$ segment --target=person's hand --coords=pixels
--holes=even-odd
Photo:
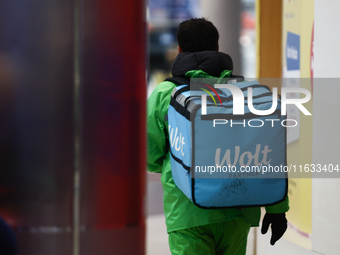
[[[271,225],[271,229],[272,233],[270,243],[272,245],[282,237],[285,232],[287,228],[287,220],[285,216],[285,213],[266,213],[263,220],[262,225],[261,232],[262,234],[266,234],[268,230],[270,223]]]

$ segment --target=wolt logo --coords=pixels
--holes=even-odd
[[[310,92],[306,89],[302,88],[294,88],[283,87],[281,90],[281,115],[286,115],[286,109],[288,104],[293,104],[297,106],[305,115],[312,115],[302,104],[307,102],[310,100],[311,96]],[[241,89],[234,85],[228,84],[216,84],[214,88],[221,88],[230,90],[233,96],[233,115],[244,115],[244,106],[245,102],[244,95]],[[263,116],[272,114],[276,110],[277,106],[277,88],[273,88],[272,99],[272,105],[270,109],[266,110],[258,110],[254,108],[253,101],[253,95],[252,88],[250,87],[246,90],[248,90],[247,104],[249,109],[253,114]],[[206,93],[201,96],[202,107],[201,114],[206,116],[207,112],[207,104]],[[304,98],[290,99],[286,98],[288,93],[302,93],[307,96]],[[214,91],[216,95],[217,92]]]

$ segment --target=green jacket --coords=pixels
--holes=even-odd
[[[168,124],[165,120],[169,106],[172,92],[176,85],[171,82],[166,81],[158,85],[154,90],[150,96],[147,103],[147,121],[148,127],[147,131],[148,147],[148,171],[157,173],[161,173],[161,180],[164,191],[164,211],[166,219],[167,230],[168,232],[229,220],[240,217],[242,217],[253,226],[259,226],[260,214],[260,208],[258,207],[239,209],[202,209],[194,205],[176,186],[172,178],[168,145]],[[191,53],[180,53],[177,57],[173,65],[173,75],[179,76],[174,69],[176,65],[182,68],[185,75],[191,77],[200,77],[209,76],[200,63],[209,59],[211,64],[216,57],[220,58],[219,61],[219,68],[225,68],[218,77],[230,75],[228,74],[232,73],[224,70],[231,69],[228,62],[224,65],[220,63],[225,54],[220,52],[210,52]],[[288,197],[285,201],[273,206],[266,207],[266,211],[272,213],[281,213],[289,210]],[[187,70],[182,66],[189,60],[191,60],[189,68],[197,68],[195,69]],[[192,65],[192,60],[197,61],[197,67]],[[184,60],[184,64],[180,63]]]

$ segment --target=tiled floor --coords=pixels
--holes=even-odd
[[[153,215],[147,218],[147,255],[169,255],[171,254],[168,246],[168,236],[166,232],[166,229],[164,215]]]
[[[147,173],[147,232],[147,255],[171,255],[168,245],[168,236],[166,230],[165,219],[163,209],[163,189],[160,180],[160,174]]]

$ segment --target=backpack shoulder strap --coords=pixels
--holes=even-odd
[[[177,85],[190,85],[190,80],[189,78],[181,77],[170,77],[166,79],[165,80],[165,81],[169,81],[172,82]]]
[[[239,79],[242,81],[243,79],[244,81],[244,76],[238,75],[234,75],[232,74],[230,78]]]

